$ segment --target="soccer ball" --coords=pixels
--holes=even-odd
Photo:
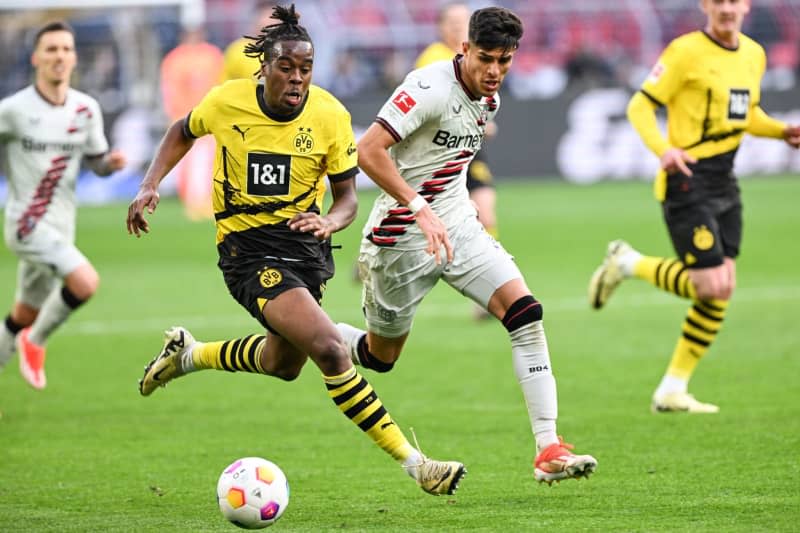
[[[221,473],[217,486],[217,495],[218,503],[224,517],[234,524],[245,529],[261,529],[274,524],[284,512],[289,502],[289,487],[287,479],[279,467],[266,459],[255,457],[247,457],[236,460]]]

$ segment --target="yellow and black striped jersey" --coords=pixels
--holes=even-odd
[[[246,46],[254,41],[247,37],[242,37],[228,45],[224,52],[224,63],[222,77],[222,82],[235,79],[257,79],[256,73],[260,70],[261,66],[259,59],[245,55],[244,51]]]
[[[268,239],[263,230],[283,224],[297,214],[304,212],[320,212],[326,187],[324,176],[333,182],[352,178],[357,172],[356,147],[349,113],[339,101],[325,90],[312,85],[303,106],[290,116],[275,115],[266,108],[263,98],[264,85],[249,79],[231,80],[211,90],[192,111],[185,122],[184,133],[191,138],[212,133],[217,143],[214,171],[213,205],[215,214],[218,244],[231,234],[245,232]]]
[[[447,61],[451,60],[456,56],[456,52],[454,51],[442,42],[435,42],[424,49],[418,57],[415,63],[415,69],[418,69],[438,61]]]
[[[735,49],[724,47],[702,31],[696,31],[676,38],[667,46],[641,88],[642,93],[657,104],[666,106],[668,119],[668,138],[671,146],[683,148],[698,159],[705,158],[732,151],[738,147],[760,101],[760,83],[766,67],[765,51],[758,43],[743,34],[739,34],[739,44]]]

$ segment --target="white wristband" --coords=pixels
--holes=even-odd
[[[421,195],[417,195],[407,204],[407,208],[414,214],[416,214],[428,204],[427,200]]]

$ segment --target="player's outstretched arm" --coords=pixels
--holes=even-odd
[[[317,239],[321,241],[329,239],[332,234],[345,228],[351,224],[357,213],[357,197],[355,189],[355,178],[351,178],[344,180],[330,183],[333,200],[332,205],[325,216],[321,216],[315,213],[300,213],[294,216],[288,223],[291,230],[303,232],[312,232]]]
[[[141,184],[136,196],[129,206],[126,222],[127,229],[129,234],[135,234],[137,238],[141,236],[141,232],[149,233],[149,224],[144,216],[145,208],[151,215],[155,210],[159,201],[159,195],[157,191],[159,184],[168,173],[189,150],[195,141],[184,134],[184,119],[180,119],[171,125],[165,134],[149,167]]]
[[[788,144],[795,148],[800,147],[800,126],[796,125],[789,125],[782,121],[772,117],[765,112],[760,106],[754,106],[752,110],[752,115],[746,129],[747,133],[755,136],[782,139]]]
[[[785,129],[783,133],[784,140],[791,146],[796,149],[800,148],[800,125],[788,125]]]
[[[127,158],[123,152],[115,149],[95,157],[87,157],[86,161],[88,165],[96,175],[103,177],[108,176],[114,172],[123,168],[127,162]]]
[[[373,123],[358,142],[358,159],[359,167],[384,191],[396,200],[401,205],[409,207],[416,215],[416,222],[428,241],[427,252],[435,256],[437,264],[441,264],[440,249],[444,245],[448,262],[453,260],[453,249],[448,237],[445,225],[422,198],[402,177],[393,162],[387,151],[395,142],[394,138],[378,123]]]

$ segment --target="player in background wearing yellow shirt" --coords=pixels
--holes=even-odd
[[[309,358],[320,368],[329,396],[340,410],[411,475],[423,490],[432,494],[453,494],[466,470],[461,463],[430,460],[410,444],[373,389],[353,366],[347,347],[333,322],[319,305],[326,283],[333,275],[330,237],[353,222],[357,207],[354,178],[357,173],[357,151],[348,111],[330,93],[310,83],[315,49],[293,6],[288,8],[277,6],[272,16],[281,22],[263,28],[260,34],[244,51],[261,62],[261,80],[247,79],[233,80],[211,90],[186,118],[177,121],[168,129],[128,211],[127,228],[133,234],[150,231],[143,210],[153,213],[158,204],[158,184],[201,135],[213,135],[217,143],[213,201],[217,232],[218,265],[231,295],[266,329],[266,333],[217,342],[198,342],[183,326],[167,329],[161,353],[147,365],[139,386],[144,397],[172,380],[198,370],[211,369],[265,374],[289,381],[296,379]],[[331,183],[333,202],[326,215],[320,215],[326,187],[323,176]]]
[[[467,41],[469,20],[472,12],[466,3],[453,2],[443,5],[438,14],[437,23],[440,40],[428,46],[417,58],[415,65],[416,70],[438,61],[450,61],[462,51],[462,43]],[[479,220],[488,233],[495,238],[499,236],[496,213],[496,194],[493,184],[493,177],[482,148],[468,166],[467,177],[467,188],[471,199],[476,205]],[[488,141],[497,134],[497,124],[492,120],[486,126],[485,136]],[[474,314],[477,319],[489,319],[493,316],[477,305]]]
[[[602,308],[621,281],[631,277],[642,279],[661,289],[692,301],[670,363],[652,399],[653,412],[717,413],[719,406],[698,401],[688,392],[688,383],[700,359],[705,355],[720,329],[736,283],[735,260],[739,252],[742,224],[742,207],[739,188],[733,170],[734,157],[744,134],[782,139],[795,148],[800,147],[800,127],[788,125],[767,115],[760,106],[760,84],[766,65],[765,49],[741,32],[743,20],[750,8],[750,0],[701,0],[700,6],[707,18],[705,28],[676,38],[666,48],[640,90],[631,98],[628,108],[628,118],[650,150],[660,158],[661,168],[655,182],[656,197],[662,202],[662,212],[678,258],[646,257],[621,239],[610,243],[604,260],[592,277],[589,288],[590,303],[596,309]],[[668,137],[664,138],[657,126],[656,109],[666,105]]]
[[[224,50],[224,63],[222,77],[222,82],[234,79],[257,79],[261,68],[261,64],[258,59],[245,54],[245,47],[253,41],[249,37],[243,36],[229,44]],[[263,27],[279,22],[272,15],[276,2],[268,0],[257,0],[255,4],[257,25],[258,32]]]

